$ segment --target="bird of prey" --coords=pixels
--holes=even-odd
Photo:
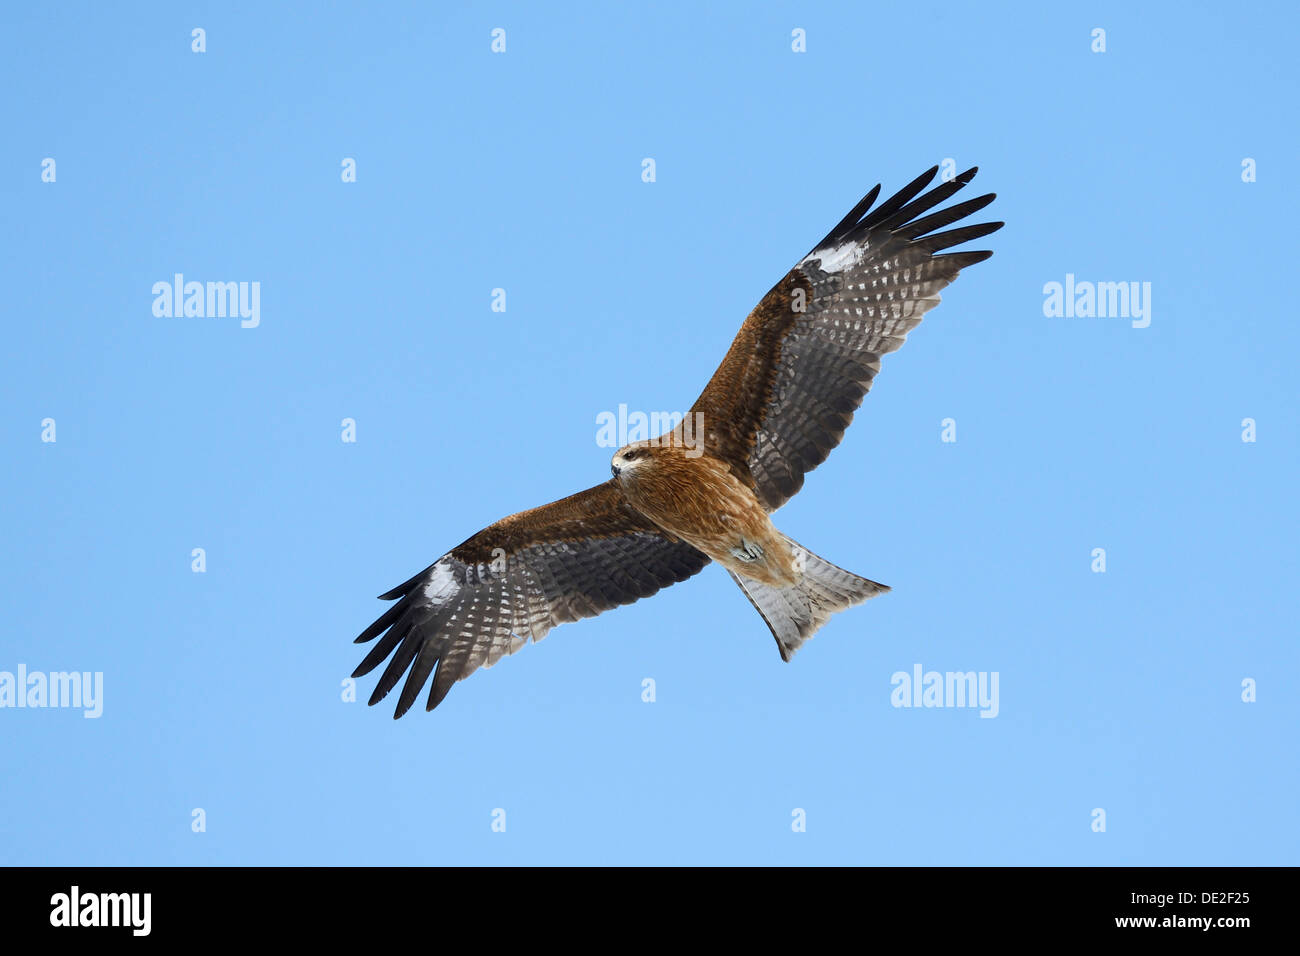
[[[433,674],[426,710],[436,708],[455,682],[544,636],[555,626],[628,604],[690,577],[714,560],[724,567],[767,623],[786,662],[834,614],[889,589],[837,567],[777,531],[770,518],[839,442],[878,372],[882,356],[898,349],[961,269],[990,257],[991,251],[938,252],[999,230],[999,221],[940,231],[992,203],[993,193],[931,212],[975,178],[975,167],[925,192],[939,170],[934,166],[873,210],[881,188],[878,184],[764,296],[744,322],[720,365],[680,425],[659,437],[630,444],[613,455],[611,479],[566,498],[500,519],[380,598],[397,602],[356,638],[356,643],[379,640],[352,674],[360,678],[392,655],[368,702],[373,706],[407,673],[394,716],[404,715]]]

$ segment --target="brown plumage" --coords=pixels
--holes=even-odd
[[[975,168],[922,194],[937,172],[936,166],[872,211],[879,185],[759,301],[685,421],[702,416],[703,436],[676,431],[622,448],[612,459],[613,479],[565,499],[507,517],[478,533],[381,598],[398,602],[356,639],[360,643],[380,638],[353,674],[362,677],[392,655],[371,697],[374,705],[407,674],[394,716],[405,714],[433,673],[426,709],[434,709],[455,683],[556,626],[638,600],[697,573],[712,559],[723,565],[766,621],[786,661],[831,615],[889,589],[832,565],[780,533],[769,519],[837,445],[879,370],[881,356],[897,349],[962,268],[990,257],[991,251],[935,253],[1000,229],[1000,221],[935,233],[992,202],[992,193],[922,217],[969,183]]]
[[[800,575],[789,547],[782,547],[782,538],[754,494],[753,486],[736,477],[727,461],[713,455],[690,456],[682,443],[663,443],[653,440],[628,445],[613,457],[616,478],[628,503],[663,531],[691,545],[730,570],[777,588],[797,584]]]

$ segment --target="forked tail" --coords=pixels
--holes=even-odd
[[[863,602],[891,588],[846,571],[807,550],[787,536],[783,536],[793,550],[796,566],[802,566],[803,576],[799,583],[785,588],[774,587],[728,571],[767,623],[776,640],[783,660],[789,661],[798,648],[828,621],[833,614]]]

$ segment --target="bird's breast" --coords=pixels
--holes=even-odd
[[[638,468],[635,478],[625,483],[624,490],[630,503],[664,530],[685,541],[735,572],[786,583],[798,576],[793,571],[789,549],[751,489],[734,477],[725,463],[705,455],[692,459],[683,456],[655,461],[655,467]]]

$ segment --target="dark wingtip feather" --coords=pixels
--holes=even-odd
[[[933,253],[995,232],[1004,226],[1005,222],[993,222],[972,225],[935,234],[913,241],[914,245]]]
[[[419,627],[412,627],[400,643],[379,680],[371,696],[370,703],[374,704],[383,699],[392,689],[415,657],[425,640],[425,631]]]
[[[354,643],[365,643],[372,640],[394,623],[405,608],[404,603],[399,603],[386,610],[380,617],[363,631],[358,637],[354,639]]]
[[[431,565],[406,581],[389,591],[377,596],[381,600],[394,600],[407,594],[420,584],[424,578],[428,575],[435,565]]]
[[[410,632],[415,624],[409,619],[403,619],[394,625],[392,629],[376,644],[372,648],[353,673],[354,678],[366,675],[386,659],[392,651]]]
[[[862,216],[866,214],[880,193],[882,186],[878,183],[831,229],[823,239],[816,244],[810,252],[832,245],[856,226]]]
[[[943,227],[964,219],[987,206],[996,198],[995,194],[988,194],[952,206],[895,228],[894,235],[900,238],[909,240],[918,238]]]
[[[395,719],[406,713],[415,702],[430,674],[440,659],[438,648],[434,643],[430,642],[424,645],[412,665],[401,693],[395,715]]]
[[[967,267],[989,259],[994,253],[990,250],[978,250],[974,251],[945,254],[932,257],[936,261],[941,261],[950,264],[958,271]]]
[[[922,214],[946,201],[964,188],[972,179],[977,169],[973,168],[941,184],[901,206],[886,219],[877,219],[881,211],[863,224],[865,228],[890,230],[903,238],[917,236],[963,217],[969,212],[957,212],[982,207],[968,203],[964,203],[922,219],[918,219]],[[926,228],[918,228],[924,223]]]
[[[444,700],[456,682],[460,668],[454,668],[447,663],[444,657],[439,662],[429,694],[426,705],[426,712],[431,712]]]
[[[917,177],[879,207],[872,211],[871,207],[882,189],[879,183],[819,242],[814,246],[809,255],[820,249],[832,247],[879,224],[892,216],[924,190],[940,169],[936,164]],[[974,171],[966,171],[972,176]]]
[[[936,164],[909,183],[878,207],[852,230],[851,235],[856,235],[867,232],[889,219],[896,213],[923,192],[940,169]]]

